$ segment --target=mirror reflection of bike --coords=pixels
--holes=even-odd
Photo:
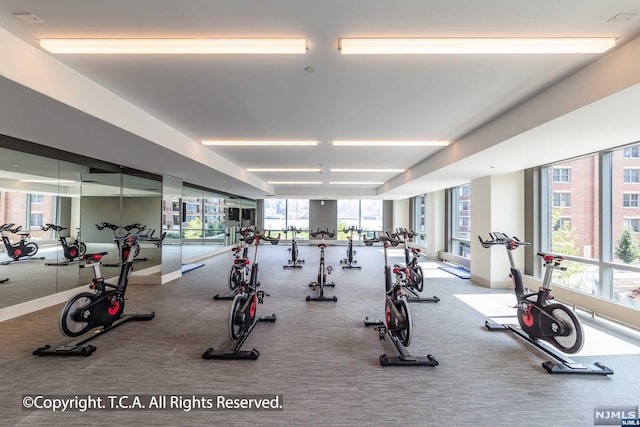
[[[86,252],[86,245],[79,240],[79,235],[70,243],[65,236],[64,237],[61,231],[68,230],[68,228],[52,224],[46,224],[40,228],[44,231],[55,230],[62,248],[65,261],[58,263],[46,263],[47,266],[60,265],[68,265],[68,263],[80,259]]]
[[[7,265],[14,262],[23,261],[31,259],[43,259],[45,257],[33,258],[37,253],[39,248],[35,242],[29,241],[30,232],[21,231],[23,226],[17,226],[13,223],[7,223],[0,226],[0,234],[8,256],[12,260],[1,262],[0,264]],[[19,240],[16,242],[12,242],[7,235],[7,232],[19,235]]]

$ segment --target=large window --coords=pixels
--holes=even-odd
[[[462,186],[456,187],[451,189],[451,229],[452,233],[451,238],[451,252],[456,255],[470,259],[471,256],[470,251],[471,215],[471,188],[470,183]]]
[[[352,226],[360,227],[360,200],[337,200],[337,209],[338,239],[345,240],[348,238],[348,234],[341,231]]]
[[[418,244],[425,245],[426,243],[426,213],[427,195],[421,195],[413,198],[413,222],[412,227],[416,234],[414,238],[414,242]]]
[[[546,227],[547,237],[542,249],[565,255],[567,259],[567,270],[554,275],[554,281],[558,284],[640,308],[640,259],[640,193],[637,185],[640,181],[640,143],[629,146],[555,164],[547,167],[545,198],[548,206]],[[558,180],[558,170],[567,169],[571,170],[571,181]]]
[[[277,233],[278,232],[287,229],[286,221],[287,215],[287,199],[264,199],[264,226],[265,230],[271,230]]]
[[[208,239],[217,243],[224,242],[226,233],[227,219],[231,221],[230,225],[234,225],[233,221],[225,216],[226,198],[214,194],[193,189],[189,189],[184,192],[182,199],[182,211],[180,212],[182,227],[182,238],[187,239]],[[174,209],[179,205],[179,201],[173,199],[170,203],[166,203],[163,219],[164,223],[163,226],[170,230],[177,230],[177,213]],[[229,212],[232,211],[234,204],[229,202]],[[239,212],[236,207],[235,212]]]
[[[345,240],[348,238],[348,234],[341,231],[351,226],[354,226],[362,229],[365,234],[375,231],[381,231],[383,228],[383,204],[382,200],[338,200],[337,205],[338,239]]]
[[[363,230],[365,232],[379,231],[383,229],[383,200],[360,200],[360,226]]]
[[[287,228],[293,226],[302,231],[301,233],[297,235],[297,238],[302,239],[308,239],[309,221],[309,200],[295,199],[288,199],[286,204],[287,208],[286,210]]]

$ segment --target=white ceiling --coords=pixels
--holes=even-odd
[[[359,197],[402,198],[462,183],[484,175],[506,172],[617,144],[640,140],[636,129],[611,125],[602,112],[617,120],[639,96],[619,96],[624,91],[636,91],[640,76],[613,79],[608,78],[621,70],[622,49],[640,51],[631,41],[640,34],[640,15],[624,23],[606,22],[618,14],[640,14],[639,0],[422,0],[224,1],[198,0],[74,1],[0,0],[0,57],[0,133],[151,172],[174,175],[192,183],[248,197]],[[615,36],[619,52],[597,55],[341,56],[336,46],[340,37],[423,37]],[[306,55],[250,56],[125,56],[51,55],[37,48],[37,39],[49,37],[303,37],[310,45]],[[313,139],[321,142],[318,147],[204,148],[198,142],[203,139]],[[452,140],[448,148],[355,148],[330,146],[334,139]],[[324,173],[246,173],[249,167],[321,167]],[[405,173],[346,174],[329,172],[329,168],[407,168]],[[45,23],[27,26],[11,15],[19,12],[33,12]],[[323,185],[278,187],[265,183],[269,181],[324,181]],[[385,185],[331,186],[329,181],[385,181]],[[579,133],[591,135],[592,143],[573,142]],[[303,71],[307,66],[315,66],[315,74]],[[84,82],[83,76],[98,84]]]

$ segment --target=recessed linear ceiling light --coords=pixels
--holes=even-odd
[[[317,168],[247,168],[246,170],[249,172],[319,172],[323,169]]]
[[[307,50],[307,41],[303,39],[128,39],[124,38],[106,39],[95,38],[97,39],[40,39],[40,46],[51,53],[66,54],[304,54]]]
[[[290,140],[235,140],[237,141],[229,140],[203,140],[201,144],[209,146],[314,146],[318,145],[318,141]]]
[[[565,53],[602,53],[614,47],[616,38],[388,38],[384,39],[374,38],[339,39],[339,49],[342,54],[542,54]]]
[[[368,173],[383,172],[381,173],[388,172],[396,172],[398,173],[405,172],[405,169],[345,169],[333,168],[329,170],[332,172],[361,172]]]
[[[409,147],[428,146],[432,147],[443,146],[447,146],[451,143],[448,141],[404,141],[382,140],[361,141],[349,140],[336,140],[331,143],[335,146],[388,146],[401,147],[399,146]]]
[[[368,181],[370,182],[364,181],[343,181],[339,182],[335,181],[333,182],[329,182],[329,184],[334,185],[381,185],[385,183],[383,182],[378,182]]]
[[[322,184],[322,181],[268,181],[268,184],[277,185],[317,185]]]

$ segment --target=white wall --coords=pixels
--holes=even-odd
[[[509,272],[508,256],[504,247],[498,246],[486,249],[481,246],[478,237],[489,238],[488,233],[496,231],[519,237],[524,236],[524,172],[520,171],[509,174],[490,176],[473,180],[471,184],[471,249],[472,257],[471,270],[472,280],[489,287],[512,287]],[[513,253],[517,268],[522,268],[524,264],[524,249],[519,249]]]
[[[432,192],[427,194],[426,211],[426,221],[425,228],[427,236],[426,245],[426,253],[429,258],[437,259],[439,252],[444,250],[446,237],[445,228],[445,189],[440,191]]]
[[[393,230],[400,228],[412,229],[409,219],[410,206],[409,199],[404,199],[402,200],[393,200],[393,224],[392,226]]]

